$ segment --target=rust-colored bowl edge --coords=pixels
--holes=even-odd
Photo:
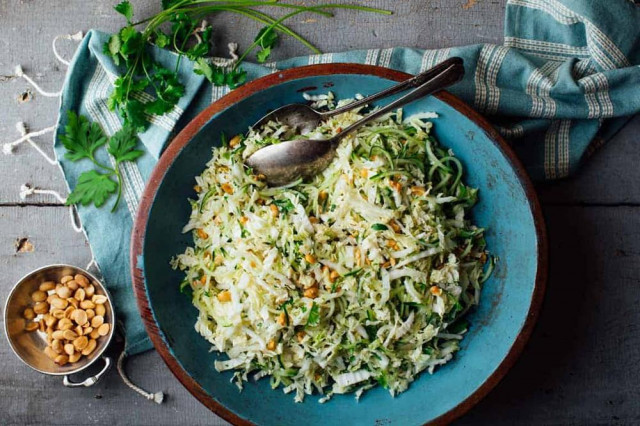
[[[176,136],[166,149],[153,170],[144,190],[134,224],[131,238],[130,265],[134,292],[143,322],[155,348],[176,378],[204,405],[219,416],[235,425],[253,425],[249,420],[240,417],[216,401],[184,370],[173,356],[162,338],[150,307],[143,275],[137,264],[138,258],[142,253],[149,212],[156,193],[168,169],[182,149],[214,115],[245,98],[255,93],[277,84],[310,76],[349,74],[371,75],[394,81],[401,81],[409,78],[410,74],[386,68],[370,65],[342,63],[333,63],[299,67],[273,73],[241,86],[207,107]],[[490,392],[502,379],[518,359],[531,335],[538,317],[545,293],[548,271],[548,253],[546,228],[541,207],[532,183],[522,164],[508,144],[486,119],[460,99],[448,92],[442,91],[434,96],[451,106],[479,126],[504,154],[515,171],[527,197],[533,215],[538,243],[538,261],[535,287],[527,318],[521,330],[503,361],[482,385],[467,398],[455,407],[429,423],[433,425],[443,425],[451,422],[467,412]]]

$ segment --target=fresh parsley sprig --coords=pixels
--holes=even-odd
[[[350,4],[323,4],[312,6],[303,6],[271,0],[162,0],[162,11],[152,17],[136,22],[134,18],[134,9],[129,0],[123,0],[113,8],[126,19],[126,24],[105,43],[103,50],[124,73],[113,82],[114,88],[108,100],[108,107],[118,112],[124,121],[123,128],[108,139],[98,124],[89,122],[86,118],[70,111],[65,133],[60,136],[62,143],[67,150],[66,157],[72,161],[89,160],[95,169],[83,172],[67,200],[67,204],[76,204],[102,206],[113,193],[117,195],[112,211],[118,206],[122,190],[122,178],[118,166],[125,161],[135,161],[143,152],[135,148],[138,142],[137,133],[145,130],[149,124],[149,116],[165,114],[172,110],[186,92],[178,72],[183,57],[193,62],[193,71],[203,76],[214,85],[234,88],[244,83],[247,77],[240,65],[250,53],[256,52],[256,60],[261,63],[267,61],[276,45],[281,34],[294,38],[315,53],[321,52],[310,43],[282,22],[304,12],[331,18],[330,9],[348,9],[374,13],[391,14],[386,10]],[[212,65],[209,58],[212,34],[212,26],[201,20],[206,16],[221,12],[235,13],[265,25],[258,33],[253,42],[232,66],[224,68]],[[179,55],[175,66],[170,69],[159,64],[151,55],[150,45],[173,50]],[[113,168],[96,160],[95,151],[106,145],[107,152],[113,156]],[[267,9],[288,11],[281,18],[275,18],[266,13]]]
[[[161,115],[170,111],[183,95],[185,89],[177,73],[181,59],[185,57],[194,62],[194,72],[202,75],[215,85],[234,88],[246,82],[246,73],[239,65],[251,52],[256,51],[256,60],[262,63],[267,61],[278,40],[278,33],[288,35],[299,41],[316,53],[321,53],[311,43],[285,25],[284,21],[301,13],[310,13],[331,17],[330,9],[347,9],[386,14],[391,13],[382,9],[346,4],[325,4],[309,6],[282,3],[277,0],[162,0],[163,11],[152,17],[135,23],[133,5],[127,0],[115,5],[115,10],[126,18],[127,24],[117,33],[112,35],[104,47],[104,52],[111,57],[115,64],[124,67],[125,73],[114,82],[115,87],[108,104],[111,109],[118,111],[126,123],[138,131],[143,131],[148,125],[147,115]],[[211,64],[208,58],[210,52],[212,29],[202,18],[220,12],[235,13],[266,25],[260,30],[251,46],[247,48],[233,66],[225,69]],[[175,69],[167,69],[153,60],[148,48],[150,44],[174,50],[179,56]],[[277,19],[263,11],[268,8],[289,10],[287,14]],[[142,100],[149,97],[144,92],[151,94],[156,99],[147,103]],[[170,30],[166,33],[162,26],[170,23]]]
[[[144,153],[136,148],[138,142],[135,129],[127,125],[108,138],[98,124],[89,122],[87,118],[69,111],[67,124],[64,131],[60,136],[60,140],[67,151],[65,157],[74,162],[82,160],[89,160],[96,168],[83,172],[79,177],[75,187],[66,200],[67,205],[75,204],[88,205],[93,203],[97,207],[101,207],[112,194],[117,193],[117,196],[112,211],[116,209],[121,198],[122,184],[122,177],[118,166],[124,161],[134,161]],[[107,166],[96,159],[96,151],[106,145],[106,150],[113,158],[113,167]]]

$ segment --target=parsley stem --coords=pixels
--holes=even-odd
[[[249,9],[247,10],[237,10],[236,13],[240,14],[256,21],[267,25],[271,24],[277,20],[264,13],[257,10]],[[304,38],[286,26],[280,23],[274,27],[277,30],[290,36],[295,39],[299,42],[304,45],[316,54],[320,54],[322,52]]]
[[[266,31],[264,31],[262,36],[254,41],[243,53],[236,62],[233,69],[237,69],[238,65],[243,62],[244,58],[254,49],[258,46],[265,34],[283,21],[298,14],[309,11],[314,8],[306,8],[291,12],[285,15],[274,22],[268,27]]]
[[[112,214],[115,211],[119,203],[121,196],[123,183],[121,174],[118,168],[118,164],[116,161],[115,169],[114,167],[113,171],[116,176],[118,185],[117,194],[116,200],[111,210]]]

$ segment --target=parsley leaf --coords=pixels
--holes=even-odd
[[[88,205],[92,203],[97,207],[101,207],[110,195],[116,192],[119,184],[110,178],[111,174],[106,174],[100,173],[95,170],[90,170],[82,173],[79,177],[74,189],[69,195],[66,202],[67,205],[75,204]]]
[[[287,212],[294,210],[294,206],[290,199],[283,199],[281,200],[275,200],[274,199],[273,204],[277,205],[282,211]]]
[[[382,231],[390,229],[384,224],[377,223],[372,225],[372,229],[378,231]]]
[[[142,155],[145,151],[134,149],[138,142],[135,130],[130,126],[126,125],[113,135],[109,140],[107,150],[115,159],[116,165],[124,161],[133,161]]]
[[[256,58],[259,63],[264,63],[269,57],[271,52],[271,48],[264,48],[256,54]]]
[[[84,158],[94,161],[94,154],[95,150],[106,143],[107,139],[99,125],[96,123],[91,123],[83,116],[76,115],[73,111],[69,111],[68,116],[68,122],[65,128],[65,133],[60,135],[60,140],[67,151],[65,157],[72,161],[77,161]]]
[[[278,40],[278,34],[274,31],[273,26],[268,26],[262,28],[258,33],[254,41],[258,42],[259,46],[264,49],[271,48],[275,46]]]
[[[320,320],[320,318],[319,307],[314,301],[310,310],[307,322],[307,325],[314,326],[318,325]]]
[[[131,23],[133,16],[133,7],[129,1],[125,0],[120,3],[114,7],[115,10],[126,18],[128,23]]]
[[[234,89],[239,86],[246,82],[247,74],[245,70],[239,69],[235,69],[225,74],[225,78],[224,83],[229,86],[230,89]]]
[[[199,58],[195,63],[193,69],[196,74],[203,75],[208,81],[213,82],[213,73],[214,71],[212,67],[209,63],[205,58]]]
[[[155,35],[155,45],[161,48],[163,48],[169,45],[170,43],[170,38],[164,32],[160,30],[156,30]]]
[[[119,54],[121,47],[121,40],[119,34],[113,34],[109,39],[109,41],[105,44],[104,49],[104,53],[111,56],[116,66],[119,66],[121,58]]]

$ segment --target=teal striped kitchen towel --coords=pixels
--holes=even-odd
[[[627,0],[508,0],[506,8],[504,43],[500,45],[485,44],[434,50],[403,48],[375,49],[301,57],[263,65],[243,64],[250,80],[287,68],[317,63],[352,62],[383,66],[415,74],[451,56],[465,58],[466,78],[451,90],[490,119],[501,133],[510,141],[534,179],[555,179],[569,176],[598,147],[612,137],[632,115],[640,111],[640,8]],[[107,208],[79,207],[78,211],[96,260],[113,295],[119,315],[124,321],[127,337],[127,353],[134,354],[150,349],[151,344],[144,330],[132,291],[128,259],[131,228],[145,183],[170,138],[207,105],[230,91],[225,87],[213,87],[192,71],[192,64],[184,60],[180,63],[179,74],[186,87],[186,94],[171,112],[163,116],[147,116],[151,127],[140,137],[146,153],[135,163],[120,164],[120,170],[124,178],[124,201],[114,214]],[[91,30],[82,42],[72,62],[64,86],[57,132],[64,128],[68,109],[78,112],[100,124],[107,134],[114,134],[121,126],[121,119],[106,106],[114,81],[121,72],[103,52],[103,46],[109,35]],[[56,137],[55,150],[69,187],[74,188],[81,172],[86,169],[84,163],[73,163],[64,158],[64,148]],[[170,68],[175,67],[176,57],[173,53],[153,48],[156,61]],[[153,101],[152,95],[140,97],[141,102]]]

